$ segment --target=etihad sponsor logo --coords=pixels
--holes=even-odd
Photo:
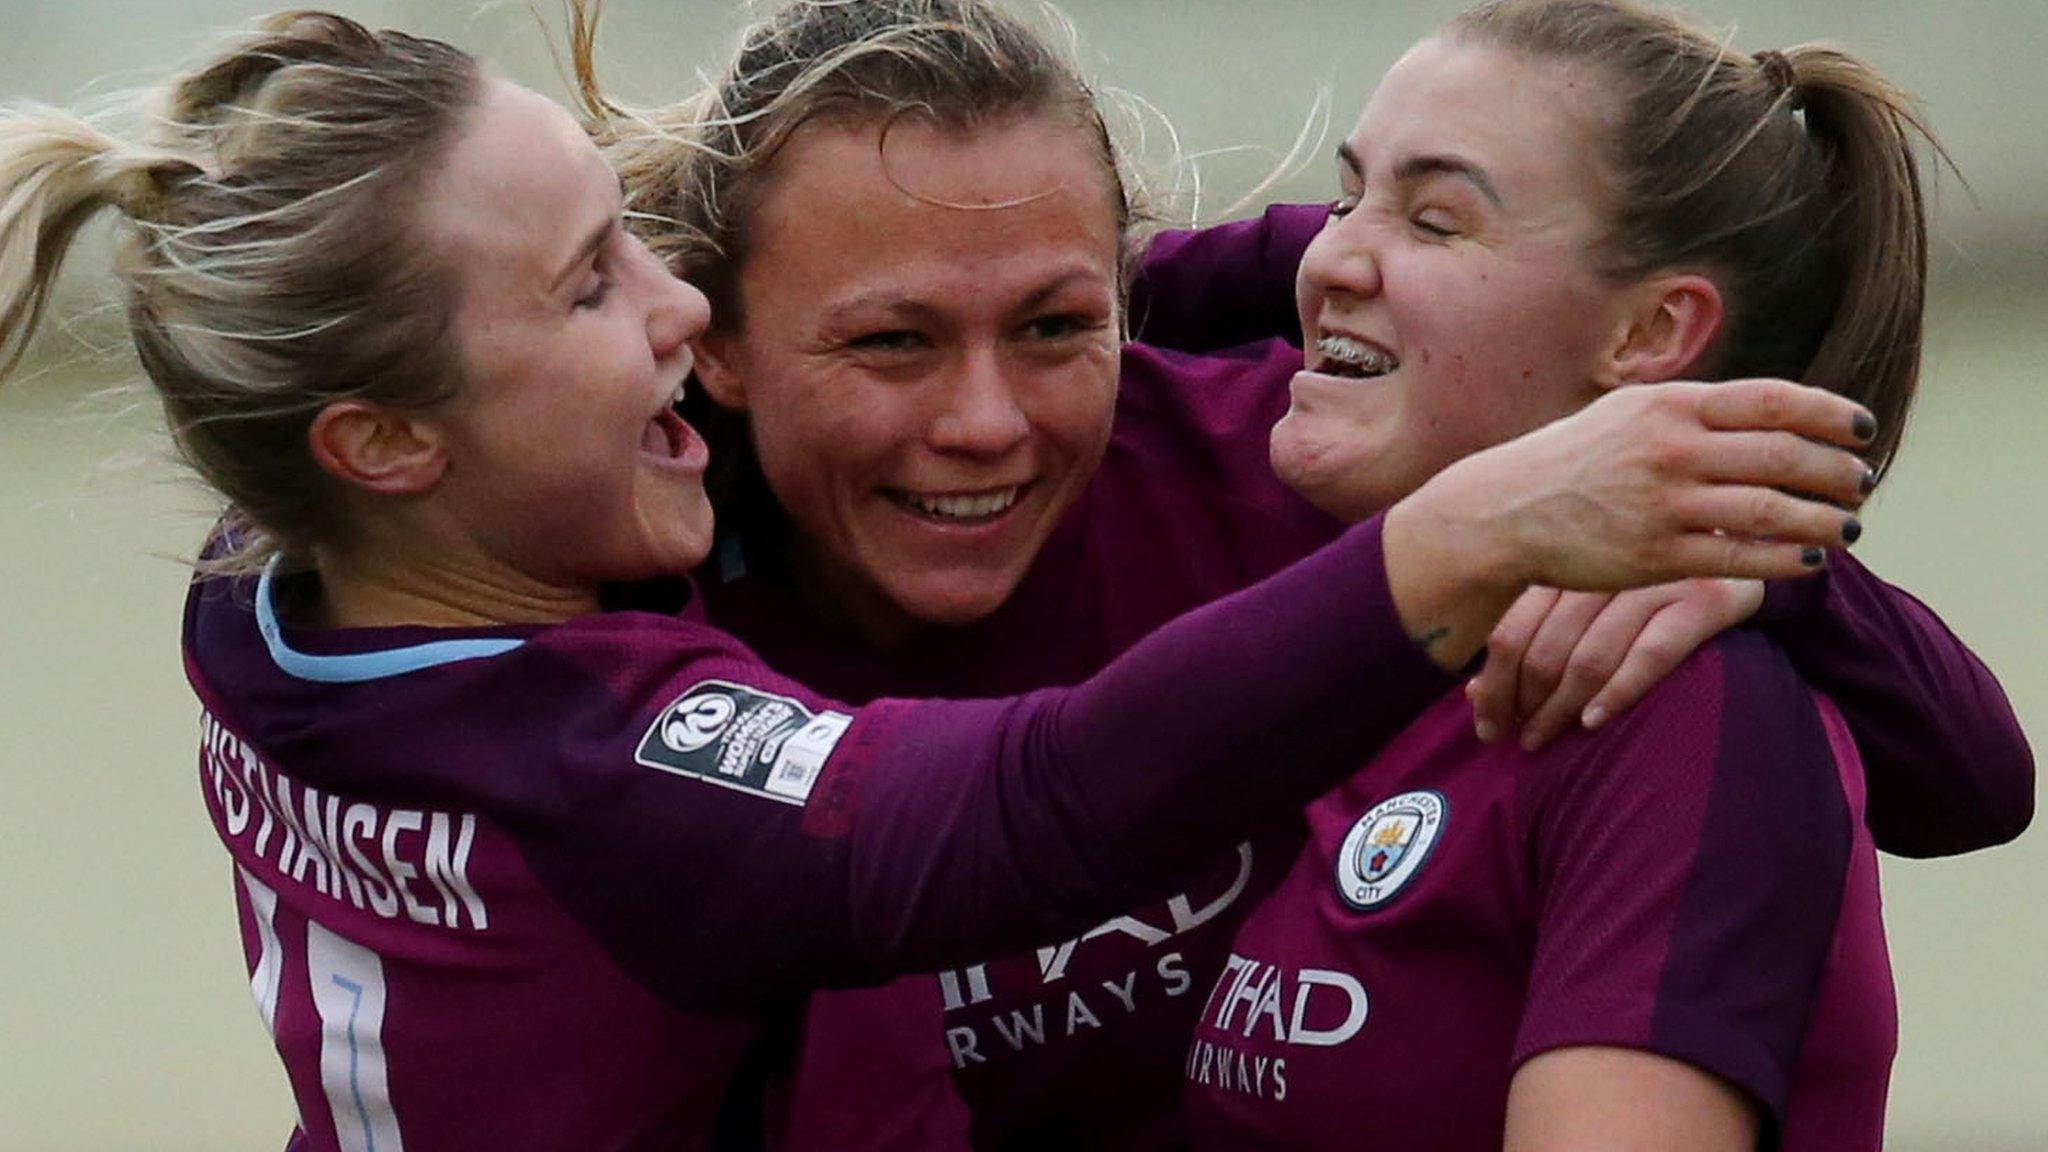
[[[1161,947],[1216,920],[1239,899],[1252,879],[1253,851],[1248,844],[1239,846],[1235,869],[1221,893],[1187,892],[1143,913],[1115,917],[1074,940],[1036,950],[1035,962],[983,963],[938,974],[948,1024],[946,1038],[955,1070],[1097,1031],[1116,1022],[1168,1010],[1168,1003],[1186,996],[1196,984],[1184,951],[1161,952],[1141,965],[1131,965],[1129,944],[1117,951],[1116,941],[1133,941],[1148,949]]]
[[[1190,1046],[1184,1070],[1185,1079],[1191,1084],[1217,1088],[1236,1093],[1279,1102],[1287,1098],[1287,1061],[1284,1056],[1256,1055],[1197,1039]]]
[[[1426,863],[1447,817],[1448,804],[1442,793],[1427,790],[1403,793],[1374,806],[1355,822],[1341,845],[1336,862],[1336,884],[1342,899],[1355,910],[1366,911],[1379,907],[1400,893]]]
[[[992,1059],[1037,1049],[1049,1044],[1102,1030],[1107,1022],[1138,1017],[1188,993],[1195,984],[1181,951],[1162,953],[1151,966],[1126,973],[1120,980],[1099,980],[1099,988],[1071,989],[1064,996],[995,1011],[973,1023],[949,1025],[945,1033],[954,1070],[990,1063]]]
[[[640,743],[634,760],[641,765],[800,806],[806,802],[831,753],[852,722],[850,715],[829,711],[813,712],[794,699],[719,680],[708,680],[695,685],[659,713]]]
[[[1361,982],[1351,974],[1337,970],[1310,968],[1292,969],[1232,954],[1202,1011],[1200,1033],[1190,1045],[1183,1072],[1187,1083],[1269,1100],[1284,1101],[1288,1093],[1286,1046],[1274,1052],[1273,1045],[1324,1048],[1346,1043],[1362,1032],[1370,1014],[1370,1000]]]
[[[1222,1033],[1300,1046],[1329,1047],[1347,1042],[1359,1033],[1369,1017],[1370,1003],[1365,988],[1355,976],[1342,971],[1313,968],[1289,969],[1233,953],[1202,1011],[1202,1025]]]

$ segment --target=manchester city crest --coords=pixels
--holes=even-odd
[[[1372,910],[1393,898],[1412,880],[1428,858],[1447,816],[1448,802],[1440,792],[1429,790],[1403,793],[1375,805],[1354,823],[1341,846],[1336,863],[1336,880],[1339,893],[1348,905],[1359,911]]]

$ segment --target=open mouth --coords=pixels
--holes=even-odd
[[[991,523],[1001,518],[1014,508],[1031,486],[1027,484],[1003,488],[961,493],[921,493],[885,488],[884,496],[898,507],[922,519],[941,524],[968,527]]]
[[[687,469],[702,469],[708,460],[708,448],[679,412],[683,394],[683,386],[678,386],[669,406],[660,409],[648,422],[643,431],[641,449],[643,453],[665,463],[673,463]]]
[[[1339,335],[1324,335],[1316,343],[1317,362],[1311,366],[1314,371],[1341,378],[1356,379],[1370,379],[1385,375],[1399,368],[1400,362],[1391,352],[1354,337]]]

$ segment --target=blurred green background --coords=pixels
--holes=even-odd
[[[214,509],[207,494],[170,464],[158,416],[111,321],[106,280],[78,273],[67,281],[66,325],[47,334],[26,374],[0,400],[0,762],[0,1149],[274,1149],[290,1127],[292,1106],[248,994],[224,857],[214,841],[194,783],[194,710],[179,669],[175,634],[188,556]],[[2031,597],[2048,587],[2048,500],[2041,445],[2048,431],[2048,152],[2039,139],[2048,102],[2048,5],[2026,0],[1931,5],[1893,0],[1711,0],[1689,9],[1748,50],[1826,38],[1850,44],[1919,94],[1971,185],[1939,179],[1937,264],[1924,397],[1901,464],[1870,511],[1864,559],[1935,606],[1998,672],[2035,739],[2048,735],[2048,617]],[[1952,862],[1886,861],[1886,900],[1904,1020],[1889,1132],[1897,1151],[2048,1149],[2048,990],[2039,956],[2048,942],[2048,834]],[[1277,195],[1312,200],[1332,194],[1329,152],[1391,60],[1461,5],[1370,0],[1069,0],[1092,73],[1151,101],[1146,154],[1161,159],[1170,122],[1185,153],[1203,155],[1203,196],[1174,206],[1214,218],[1289,148],[1319,92],[1328,91],[1335,131]],[[273,4],[195,0],[0,0],[0,97],[75,103],[151,82]],[[732,0],[612,3],[605,57],[618,96],[650,103],[682,95],[731,43],[742,16]],[[543,36],[551,5],[423,3],[340,3],[348,14],[458,41],[546,91],[562,91]]]

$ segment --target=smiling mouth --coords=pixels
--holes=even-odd
[[[885,488],[884,494],[889,501],[910,514],[931,522],[952,526],[975,526],[994,522],[1012,510],[1031,487],[1031,484],[975,492],[932,494]]]
[[[1318,340],[1316,346],[1318,360],[1312,370],[1336,377],[1352,379],[1371,379],[1386,375],[1399,368],[1399,360],[1386,350],[1349,336],[1325,335]]]

